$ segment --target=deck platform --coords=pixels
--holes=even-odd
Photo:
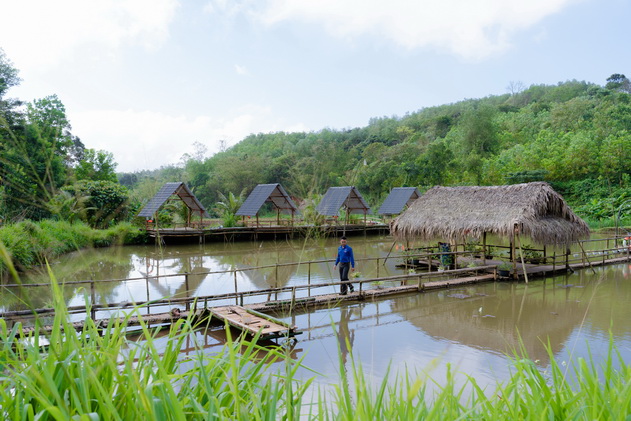
[[[285,337],[289,338],[301,333],[298,331],[296,326],[292,326],[271,316],[256,311],[252,309],[248,309],[240,306],[235,305],[233,306],[210,307],[209,310],[212,316],[252,336],[259,335],[260,340],[267,340]]]
[[[344,225],[301,226],[299,225],[230,227],[221,227],[201,229],[189,227],[171,228],[147,229],[146,233],[151,238],[165,242],[188,242],[195,241],[204,242],[208,241],[212,242],[221,241],[225,242],[273,239],[301,238],[316,231],[331,236],[339,235],[380,234],[388,234],[389,226],[385,224],[350,224]]]

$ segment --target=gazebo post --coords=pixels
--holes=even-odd
[[[483,234],[483,251],[482,249],[483,255],[482,257],[483,261],[483,265],[486,265],[486,251],[487,239],[487,235],[486,230]]]
[[[512,232],[511,241],[510,257],[513,268],[513,277],[516,278],[517,276],[516,258],[515,239],[515,232],[517,228],[516,224]]]

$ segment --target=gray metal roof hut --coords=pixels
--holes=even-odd
[[[256,216],[258,226],[258,213],[261,207],[267,202],[271,202],[277,211],[277,223],[280,223],[280,212],[291,213],[293,224],[294,216],[298,209],[294,202],[284,189],[278,182],[272,184],[261,184],[257,185],[244,202],[235,215],[245,217],[249,217]]]
[[[191,216],[199,216],[201,222],[203,217],[210,218],[207,212],[203,206],[199,201],[183,182],[171,182],[165,184],[143,208],[138,214],[139,217],[145,217],[149,221],[167,201],[171,200],[174,195],[186,205],[188,209],[187,226],[191,226]]]
[[[352,186],[347,186],[343,187],[330,187],[315,210],[322,215],[332,217],[336,217],[339,211],[343,206],[346,211],[346,218],[348,219],[348,214],[363,214],[365,223],[367,213],[371,213],[370,208],[356,187]]]
[[[378,214],[383,215],[397,215],[401,213],[407,205],[408,208],[416,199],[418,199],[421,195],[420,191],[415,187],[394,187],[391,191],[379,209]]]

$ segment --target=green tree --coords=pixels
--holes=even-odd
[[[622,92],[631,93],[631,81],[623,74],[612,74],[607,80],[606,89]]]
[[[110,181],[87,181],[83,180],[72,187],[68,187],[69,191],[78,197],[88,197],[85,201],[85,212],[87,221],[90,226],[101,229],[106,228],[118,222],[127,221],[129,214],[129,194],[127,188]]]
[[[18,70],[14,67],[12,63],[6,56],[4,50],[0,47],[0,101],[2,100],[6,93],[10,88],[18,85],[21,81]]]
[[[85,149],[83,153],[83,157],[74,169],[75,176],[77,180],[107,181],[112,182],[117,182],[117,179],[115,169],[117,165],[114,161],[113,154],[102,150],[96,151],[93,149]]]

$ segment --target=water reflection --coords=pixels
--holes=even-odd
[[[631,263],[616,265],[578,271],[573,274],[525,283],[491,283],[461,288],[401,296],[381,301],[366,302],[283,317],[304,331],[291,357],[304,357],[304,364],[323,375],[322,382],[336,382],[339,377],[339,352],[347,370],[351,352],[377,383],[391,365],[393,371],[421,371],[432,368],[432,376],[438,380],[445,377],[448,362],[458,370],[473,375],[483,386],[508,377],[507,353],[520,346],[520,337],[528,354],[544,369],[549,361],[543,345],[549,343],[554,354],[563,358],[570,352],[575,356],[588,356],[587,343],[596,357],[606,352],[609,333],[613,336],[624,358],[631,359],[631,305]],[[308,261],[333,259],[338,244],[336,238],[315,241],[215,244],[158,248],[152,246],[85,250],[60,259],[51,267],[59,281],[93,280],[96,302],[141,301],[188,294],[205,295],[305,284],[308,280],[314,284],[336,280],[331,261],[306,265]],[[402,259],[393,257],[383,264],[383,259],[392,247],[392,240],[385,237],[350,237],[359,269],[366,277],[402,274],[404,270],[395,267]],[[25,292],[17,288],[5,289],[2,295],[2,310],[48,307],[51,303],[49,287],[36,287]],[[218,352],[225,340],[221,328],[197,332],[199,341],[208,352]],[[85,292],[91,293],[90,284],[65,286],[64,298],[69,305],[83,305]],[[30,273],[23,281],[33,283],[49,283],[46,271]],[[138,278],[133,281],[98,282],[99,279]],[[250,270],[261,265],[271,265],[262,271]],[[304,262],[297,266],[283,266],[289,262]],[[362,259],[381,257],[380,263]],[[219,274],[214,272],[234,269],[238,271]],[[304,375],[310,377],[314,373],[305,370]],[[193,341],[184,351],[191,352]]]
[[[631,308],[627,304],[631,296],[631,284],[624,278],[631,265],[623,264],[598,269],[596,274],[586,271],[528,283],[493,283],[462,288],[402,296],[377,302],[364,302],[338,308],[321,310],[293,317],[292,321],[306,331],[299,342],[305,350],[304,363],[324,375],[319,381],[326,384],[339,378],[337,353],[339,348],[344,366],[348,368],[348,353],[352,351],[356,361],[363,365],[365,373],[377,384],[390,367],[395,372],[429,373],[437,382],[443,380],[449,363],[455,371],[473,376],[483,386],[490,386],[509,377],[509,355],[520,349],[520,339],[527,354],[544,370],[549,367],[549,357],[545,347],[548,343],[558,361],[569,361],[578,357],[589,358],[590,352],[597,364],[606,355],[610,332],[624,360],[631,359]]]

